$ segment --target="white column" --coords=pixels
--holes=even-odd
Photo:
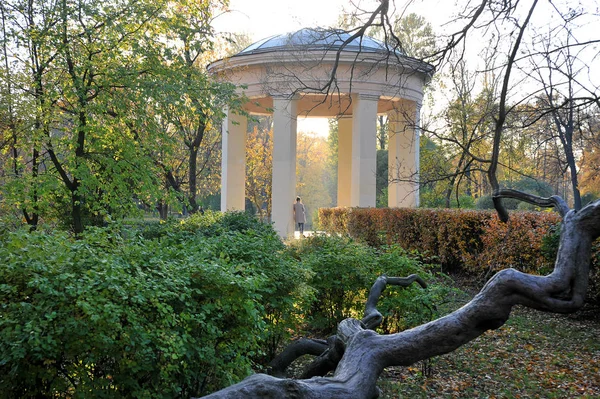
[[[420,133],[418,128],[420,112],[420,104],[406,101],[399,104],[398,108],[389,113],[389,119],[388,164],[391,183],[388,188],[388,207],[419,207],[419,151]]]
[[[247,117],[234,114],[228,109],[225,115],[227,115],[222,124],[222,165],[221,188],[221,211],[226,211],[235,210],[240,211],[245,209],[245,191],[246,159],[246,143]]]
[[[337,193],[337,206],[344,207],[349,207],[351,203],[352,171],[352,128],[353,120],[349,117],[342,117],[338,119],[338,170]]]
[[[352,100],[353,123],[352,128],[352,175],[351,198],[351,206],[356,207],[376,207],[376,124],[378,96],[357,95],[353,95]]]
[[[287,98],[273,97],[273,167],[272,190],[272,220],[275,229],[281,237],[288,237],[293,235],[294,229],[293,210],[292,206],[296,195],[296,155],[297,123],[297,100]]]

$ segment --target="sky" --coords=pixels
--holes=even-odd
[[[216,19],[215,26],[218,30],[224,31],[243,32],[249,34],[254,41],[273,35],[294,31],[306,27],[322,26],[326,27],[335,24],[344,4],[348,4],[348,0],[230,0],[230,12]]]
[[[298,30],[302,28],[319,26],[324,27],[335,25],[344,6],[348,10],[354,10],[356,4],[365,10],[374,10],[379,2],[375,0],[324,0],[230,0],[230,12],[216,19],[215,26],[219,31],[242,32],[248,33],[254,42],[269,36]],[[410,2],[410,11],[425,16],[434,27],[443,24],[448,17],[454,4],[454,0],[397,0],[392,2],[396,10],[401,10]],[[435,10],[434,14],[430,10]]]

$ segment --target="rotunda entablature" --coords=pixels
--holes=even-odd
[[[349,106],[351,95],[375,96],[379,97],[378,113],[384,113],[394,108],[393,102],[405,100],[421,103],[423,95],[423,86],[430,80],[434,70],[433,66],[406,56],[388,47],[384,43],[368,37],[347,42],[342,49],[342,45],[350,38],[350,34],[340,30],[304,29],[294,33],[274,36],[255,43],[234,56],[209,64],[209,71],[238,86],[250,100],[245,107],[250,113],[267,114],[272,107],[272,96],[294,96],[300,99],[298,113],[303,116],[332,117],[352,114]],[[334,80],[330,78],[335,68]]]

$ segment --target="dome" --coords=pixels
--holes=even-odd
[[[294,32],[271,36],[254,43],[234,56],[238,56],[288,50],[314,50],[337,51],[345,41],[353,35],[342,29],[305,28]],[[344,51],[357,52],[370,52],[372,53],[394,51],[391,46],[387,45],[383,42],[367,36],[355,38],[344,47]],[[394,50],[398,53],[401,54],[398,50]]]

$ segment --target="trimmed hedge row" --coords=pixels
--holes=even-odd
[[[446,271],[465,271],[472,275],[487,276],[491,273],[510,267],[526,272],[544,274],[552,270],[558,246],[560,218],[557,214],[545,212],[512,212],[508,224],[500,222],[494,211],[461,210],[456,209],[323,208],[319,212],[319,222],[325,231],[349,236],[374,246],[397,244],[408,250],[414,250],[436,259]],[[592,291],[597,298],[600,291],[600,243],[597,242],[592,264]]]

